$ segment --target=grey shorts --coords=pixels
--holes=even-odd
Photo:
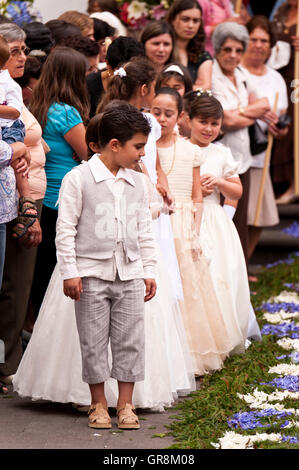
[[[134,382],[144,380],[144,283],[143,279],[136,279],[122,282],[117,275],[115,282],[107,281],[92,277],[82,278],[83,288],[79,301],[75,301],[76,320],[79,334],[82,358],[82,375],[83,381],[92,384],[102,383],[111,377],[124,382]],[[112,366],[111,373],[108,361],[108,345],[110,340],[112,355]]]

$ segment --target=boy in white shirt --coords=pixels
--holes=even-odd
[[[117,106],[108,106],[103,114],[95,116],[90,122],[86,134],[87,144],[95,153],[90,160],[70,171],[63,180],[60,192],[56,242],[58,263],[64,282],[64,294],[75,300],[76,317],[82,356],[83,380],[89,384],[92,402],[89,414],[89,426],[93,428],[111,428],[111,423],[104,391],[104,383],[111,376],[118,380],[119,394],[117,409],[118,427],[122,429],[138,429],[140,425],[132,403],[132,396],[135,382],[144,380],[144,301],[148,301],[155,295],[156,285],[154,278],[156,259],[148,197],[143,175],[132,170],[144,154],[144,149],[150,129],[148,122],[141,112],[129,104],[121,101]],[[108,343],[110,339],[113,363],[111,373],[108,364]],[[146,294],[144,298],[144,282],[146,287]]]

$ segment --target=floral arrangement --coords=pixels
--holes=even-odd
[[[256,443],[266,441],[276,443],[299,444],[299,423],[298,419],[299,415],[298,403],[299,395],[299,373],[298,334],[299,324],[294,321],[286,322],[285,316],[292,317],[295,321],[298,317],[299,297],[297,292],[282,291],[278,296],[271,298],[260,306],[265,313],[263,318],[271,322],[265,325],[261,331],[262,335],[271,335],[284,338],[277,341],[278,345],[285,349],[294,351],[289,355],[282,355],[275,358],[279,360],[289,360],[285,363],[279,363],[268,370],[268,375],[275,374],[279,376],[269,381],[260,383],[251,393],[243,394],[237,393],[238,397],[246,403],[250,410],[242,410],[227,419],[227,424],[230,429],[215,443],[210,443],[217,449],[252,449],[256,447]],[[252,434],[254,430],[261,428],[267,432]],[[261,390],[259,386],[268,386],[267,391]],[[270,432],[278,429],[283,432]],[[268,393],[272,387],[275,391]],[[294,407],[289,406],[293,400]],[[272,315],[274,321],[269,320]],[[287,428],[288,434],[284,433]]]
[[[7,1],[1,2],[0,7],[0,14],[4,16],[15,23],[21,27],[31,22],[36,21],[43,21],[40,13],[33,5],[34,0],[21,1],[19,0],[9,0]]]
[[[160,2],[153,0],[148,0],[145,2],[138,0],[129,1],[117,0],[120,8],[121,16],[122,21],[131,29],[140,29],[144,27],[149,21],[154,20],[160,20],[164,18],[173,0],[162,0]]]

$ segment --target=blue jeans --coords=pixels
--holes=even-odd
[[[3,223],[1,224],[0,225],[0,290],[2,285],[2,280],[5,257],[6,243],[6,225],[7,224]]]
[[[13,124],[11,127],[2,127],[2,138],[6,143],[11,144],[17,142],[24,142],[25,132],[25,127],[23,122],[19,119],[17,119]]]

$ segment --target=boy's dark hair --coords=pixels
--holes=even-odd
[[[172,63],[167,65],[166,65],[162,70],[158,76],[156,84],[156,90],[158,90],[163,87],[163,82],[171,77],[175,77],[178,80],[184,85],[185,89],[185,93],[192,91],[193,87],[192,80],[189,70],[184,65],[176,63]],[[177,72],[172,70],[170,71],[166,71],[171,65],[175,65],[180,68],[183,73],[183,75]]]
[[[108,144],[111,139],[117,139],[122,144],[124,144],[131,139],[132,139],[135,134],[140,133],[148,136],[151,129],[150,124],[142,112],[127,102],[119,100],[116,100],[109,103],[104,109],[102,113],[98,114],[91,119],[86,130],[86,142],[88,146],[92,142],[103,148]]]
[[[184,95],[183,104],[184,102],[184,111],[189,115],[190,119],[200,116],[206,118],[223,119],[224,115],[223,107],[219,101],[210,92],[206,91],[192,91]]]
[[[145,52],[144,47],[136,38],[120,36],[114,40],[108,48],[106,56],[106,60],[110,67],[114,70],[121,64],[128,62],[132,57],[141,56],[145,56]]]
[[[169,95],[173,97],[176,102],[179,116],[180,115],[183,109],[183,103],[182,99],[180,95],[175,89],[167,87],[163,87],[156,91],[156,96],[163,94]]]

